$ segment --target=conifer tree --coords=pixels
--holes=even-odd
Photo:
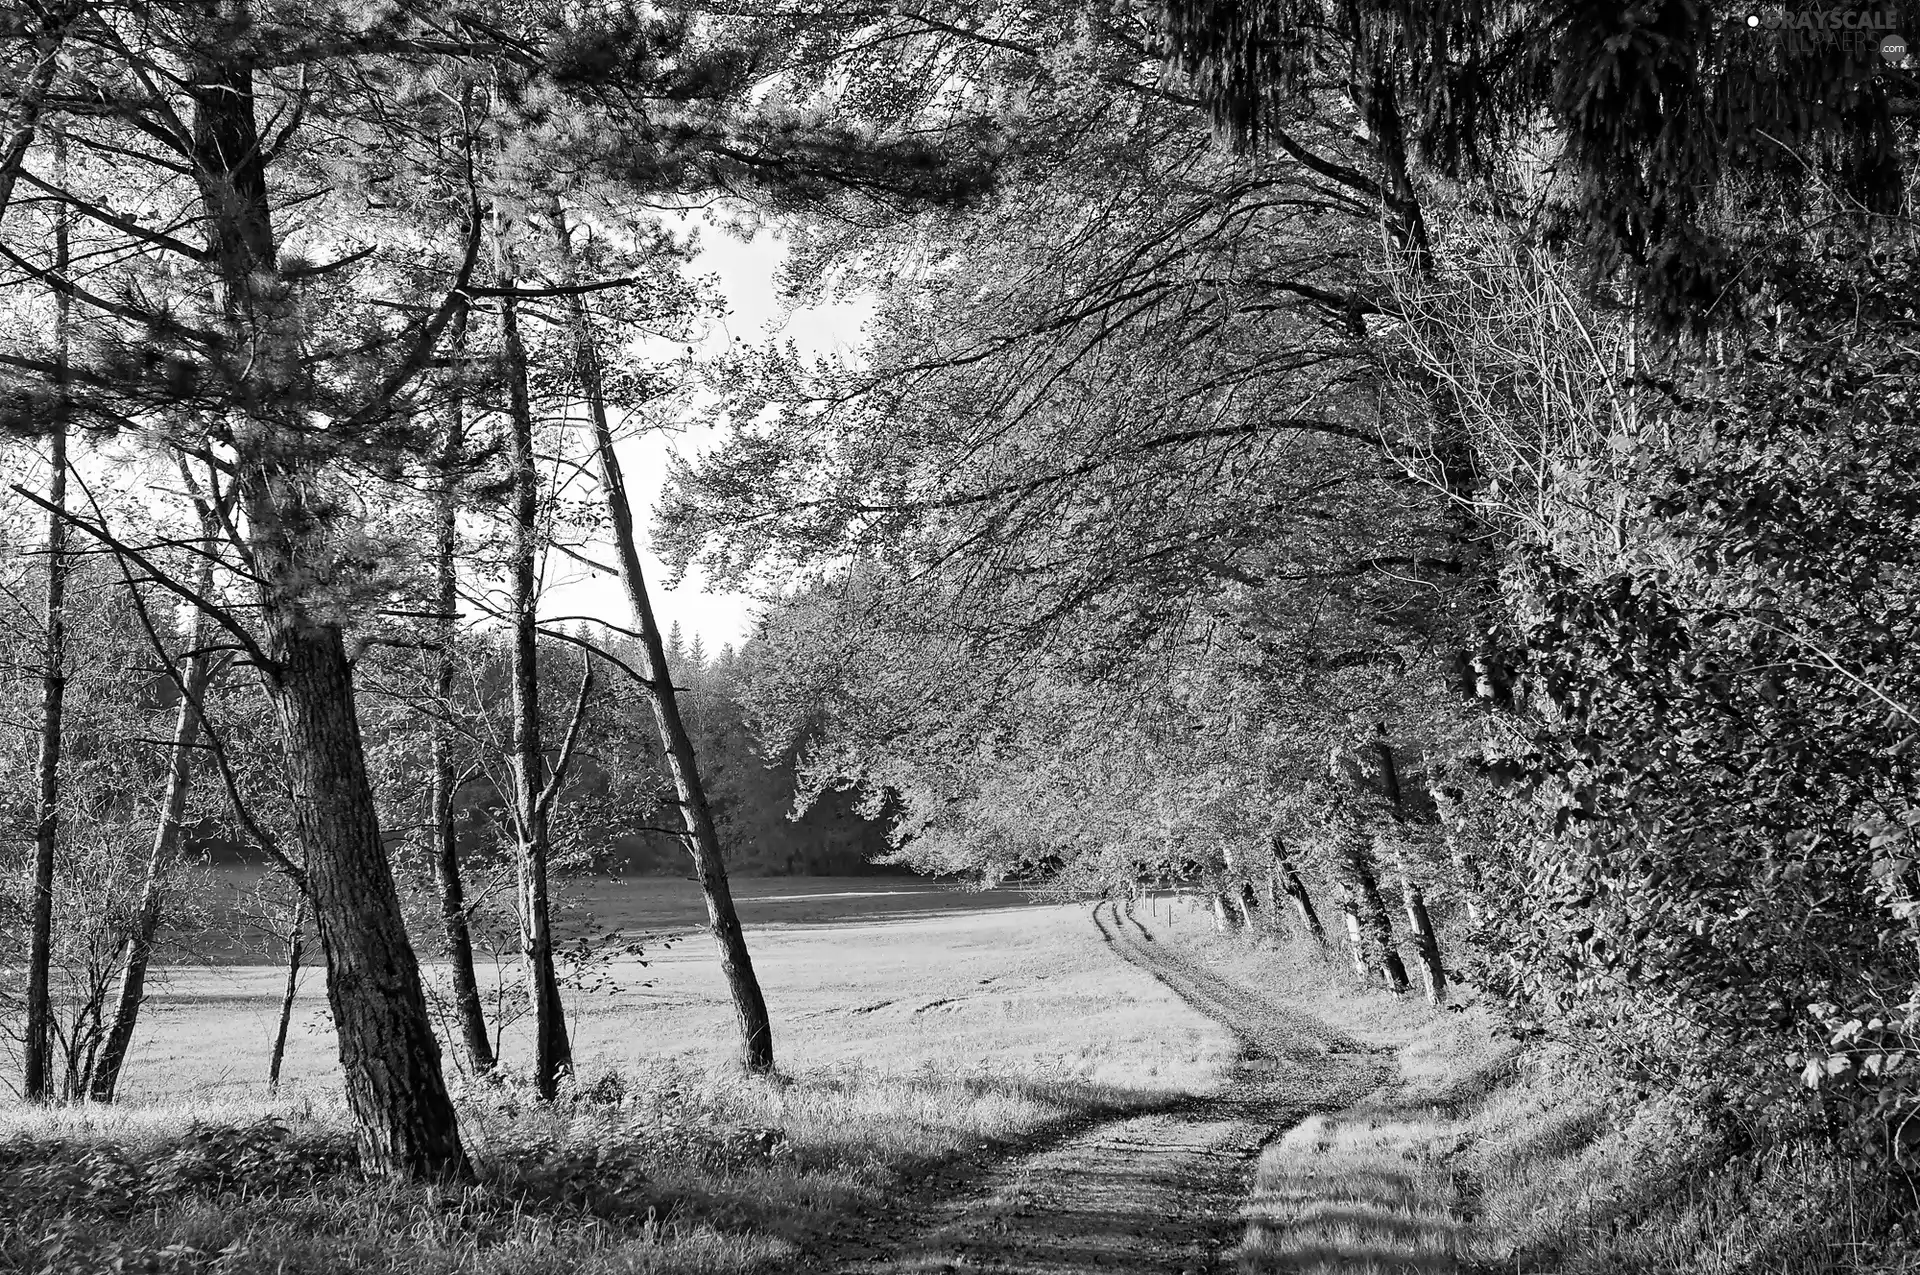
[[[27,113],[65,118],[77,159],[71,175],[56,173],[32,130],[13,125],[1,175],[68,209],[89,250],[86,279],[49,263],[7,223],[0,223],[0,258],[11,278],[51,287],[74,312],[73,413],[106,428],[132,427],[192,460],[217,501],[231,492],[236,512],[223,527],[227,570],[254,594],[243,612],[162,571],[157,577],[215,618],[260,676],[277,717],[351,1107],[370,1169],[425,1176],[460,1175],[467,1168],[378,821],[354,695],[354,652],[379,641],[386,555],[345,496],[343,475],[397,482],[437,450],[430,417],[448,332],[477,295],[484,206],[499,185],[530,184],[539,171],[586,167],[651,192],[760,189],[780,200],[824,199],[849,190],[884,199],[961,199],[977,185],[977,166],[942,164],[928,143],[751,109],[745,98],[757,62],[751,48],[702,40],[687,21],[614,9],[369,9],[270,0],[164,1],[134,21],[112,8],[67,9],[5,36],[9,63],[33,65]],[[38,406],[68,380],[62,355],[25,335],[5,351],[10,426],[42,432]],[[146,568],[152,557],[113,528],[41,500],[54,518]],[[132,190],[145,202],[140,217],[121,216],[117,193]],[[86,59],[51,58],[58,41],[88,48]],[[504,140],[498,157],[479,152],[483,129]]]

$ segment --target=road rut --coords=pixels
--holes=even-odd
[[[1230,1033],[1241,1047],[1229,1082],[1221,1092],[1186,1095],[1149,1114],[1095,1120],[987,1169],[969,1191],[898,1218],[888,1235],[870,1235],[859,1251],[817,1252],[799,1269],[848,1275],[989,1271],[1018,1275],[1166,1275],[1170,1272],[1212,1273],[1229,1269],[1254,1159],[1268,1141],[1308,1116],[1348,1107],[1388,1079],[1384,1060],[1369,1047],[1313,1018],[1219,978],[1123,907],[1105,903],[1094,910],[1093,922],[1114,954],[1148,973]]]

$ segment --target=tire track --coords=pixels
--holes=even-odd
[[[1227,1030],[1240,1049],[1233,1071],[1220,1091],[1187,1094],[1150,1113],[1102,1118],[992,1166],[967,1196],[945,1199],[918,1216],[901,1219],[906,1234],[872,1235],[854,1251],[812,1252],[794,1271],[864,1275],[992,1270],[1008,1275],[1207,1275],[1231,1269],[1253,1162],[1272,1137],[1310,1115],[1347,1107],[1383,1082],[1385,1070],[1367,1046],[1305,1014],[1224,980],[1109,903],[1111,926],[1094,910],[1093,921],[1107,949],[1166,986],[1186,1004]]]

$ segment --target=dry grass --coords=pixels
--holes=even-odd
[[[1185,940],[1212,965],[1236,977],[1285,978],[1292,1000],[1358,1036],[1395,1050],[1399,1080],[1350,1112],[1307,1121],[1266,1149],[1259,1163],[1239,1265],[1247,1275],[1435,1275],[1915,1275],[1920,1254],[1905,1236],[1880,1231],[1888,1187],[1806,1144],[1778,1144],[1739,1158],[1728,1156],[1684,1104],[1671,1099],[1639,1100],[1606,1080],[1600,1064],[1562,1047],[1536,1046],[1522,1053],[1465,994],[1458,1010],[1434,1010],[1417,999],[1357,988],[1341,962],[1322,962],[1296,946],[1213,935],[1196,925]]]
[[[737,1273],[777,1265],[831,1227],[892,1208],[917,1177],[1093,1111],[1133,1111],[1223,1081],[1235,1051],[1229,1038],[1150,979],[1113,961],[1076,907],[993,910],[755,932],[755,956],[774,1011],[783,1075],[749,1079],[732,1066],[733,1019],[705,944],[678,944],[643,970],[627,969],[628,992],[573,1006],[580,1078],[567,1100],[541,1105],[516,1084],[462,1086],[462,1132],[479,1167],[480,1184],[459,1192],[368,1182],[354,1172],[325,1029],[298,1036],[293,1085],[272,1099],[248,1072],[272,1012],[271,971],[232,968],[178,973],[129,1076],[135,1097],[114,1108],[0,1109],[0,1194],[29,1203],[0,1214],[0,1269],[71,1272],[115,1269],[289,1275],[320,1271]],[[194,1085],[212,1067],[219,1086]]]
[[[755,953],[775,1011],[783,1076],[750,1080],[731,1066],[732,1020],[705,945],[683,943],[627,977],[652,984],[574,1008],[581,1080],[561,1103],[538,1104],[519,1085],[467,1085],[459,1102],[480,1181],[459,1191],[365,1181],[354,1170],[323,1029],[300,1037],[296,1085],[266,1097],[251,1064],[271,1012],[270,971],[197,971],[175,983],[134,1071],[136,1099],[110,1109],[0,1110],[0,1269],[58,1274],[107,1270],[284,1275],[341,1271],[705,1275],[785,1268],[825,1231],[889,1212],[924,1174],[962,1180],[968,1157],[1096,1111],[1131,1111],[1225,1082],[1235,1051],[1227,1036],[1140,972],[1116,963],[1075,907],[926,915],[755,932]],[[1677,1104],[1628,1102],[1572,1054],[1502,1044],[1481,1009],[1441,1010],[1353,987],[1343,969],[1267,944],[1215,937],[1199,913],[1182,913],[1171,936],[1228,976],[1257,984],[1397,1056],[1399,1081],[1352,1111],[1302,1124],[1262,1155],[1240,1260],[1243,1271],[1314,1275],[1458,1274],[1920,1275],[1911,1251],[1872,1232],[1877,1190],[1826,1159],[1779,1149],[1730,1163]],[[231,1070],[215,1090],[192,1083],[218,1062]]]
[[[1263,1155],[1242,1252],[1250,1259],[1245,1269],[1312,1275],[1384,1275],[1388,1272],[1450,1272],[1456,1270],[1463,1223],[1455,1214],[1453,1192],[1443,1164],[1438,1163],[1426,1123],[1371,1117],[1343,1119],[1315,1117],[1290,1131]]]

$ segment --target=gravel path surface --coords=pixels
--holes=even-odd
[[[1147,972],[1234,1036],[1242,1050],[1224,1092],[1186,1095],[1147,1115],[1080,1121],[1033,1140],[1019,1155],[958,1172],[944,1197],[904,1207],[857,1240],[814,1254],[795,1270],[853,1275],[988,1271],[1026,1275],[1162,1275],[1221,1272],[1230,1268],[1253,1163],[1264,1144],[1310,1115],[1348,1107],[1388,1079],[1386,1061],[1364,1044],[1248,988],[1233,985],[1187,956],[1126,908],[1103,903],[1092,918],[1113,954]]]

